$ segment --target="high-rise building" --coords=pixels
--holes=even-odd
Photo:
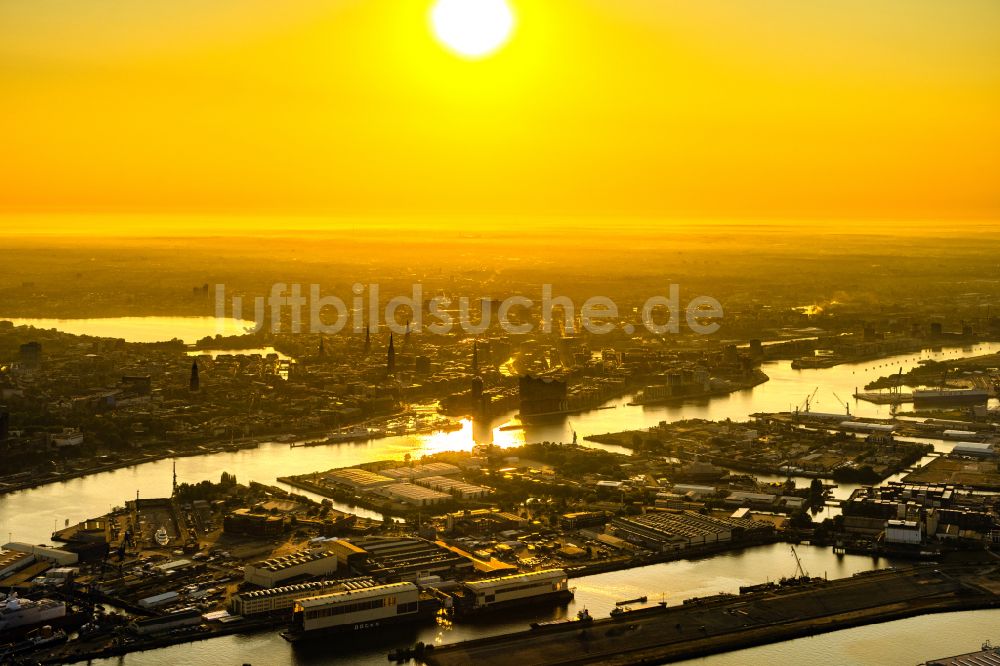
[[[200,387],[199,372],[197,361],[195,360],[192,364],[191,370],[190,381],[190,390],[194,392],[198,391]]]
[[[19,362],[23,367],[34,368],[38,367],[41,362],[42,347],[40,343],[36,342],[30,342],[19,346]]]
[[[478,343],[474,342],[472,361],[472,373],[476,375],[480,374],[479,373],[478,352]]]

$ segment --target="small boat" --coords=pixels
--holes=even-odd
[[[536,630],[545,628],[577,623],[591,623],[593,619],[588,610],[585,608],[578,612],[575,619],[562,619],[546,621],[531,623],[531,628]]]
[[[647,596],[643,595],[643,596],[633,599],[626,600],[622,601],[617,601],[615,606],[625,606],[629,604],[638,603],[647,603]]]

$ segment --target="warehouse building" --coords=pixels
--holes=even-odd
[[[351,556],[352,568],[360,574],[371,576],[382,582],[415,581],[434,575],[450,578],[458,577],[474,571],[474,563],[469,559],[437,543],[419,538],[365,537],[353,541],[353,546],[364,551],[365,555],[363,559],[355,555]]]
[[[744,537],[773,531],[773,526],[746,518],[718,518],[706,516],[692,511],[676,512],[650,512],[640,516],[615,518],[611,525],[611,531],[614,535],[632,543],[657,552],[664,552],[683,549],[694,546],[738,541]]]
[[[79,557],[77,553],[67,551],[56,548],[29,544],[21,542],[12,542],[4,545],[3,549],[9,551],[15,551],[34,555],[36,560],[51,562],[59,566],[66,566],[78,563]]]
[[[329,472],[324,478],[331,485],[349,488],[356,491],[375,488],[396,482],[395,478],[379,474],[358,468],[345,468]]]
[[[299,578],[329,576],[337,571],[337,558],[334,553],[324,550],[304,550],[287,555],[257,562],[244,566],[244,578],[246,582],[266,588],[278,587],[283,582]]]
[[[886,522],[885,533],[885,539],[886,543],[915,545],[922,543],[922,532],[920,523],[915,521],[895,520],[890,520]]]
[[[460,499],[466,500],[484,498],[492,492],[491,489],[442,476],[431,476],[418,479],[413,482],[419,485],[449,494]]]
[[[334,581],[316,581],[287,586],[245,592],[234,595],[229,602],[232,614],[246,617],[271,613],[290,609],[297,600],[338,591],[363,589],[375,585],[374,579],[368,577]]]
[[[24,568],[35,562],[35,557],[33,554],[16,551],[0,551],[0,578],[3,578]]]
[[[957,442],[952,449],[952,455],[956,455],[972,457],[990,458],[996,455],[996,452],[991,444],[986,442]]]
[[[254,513],[249,509],[243,508],[234,511],[225,516],[223,523],[224,533],[265,538],[280,535],[284,530],[284,517],[276,516],[265,513]]]
[[[409,483],[395,483],[379,488],[378,492],[391,499],[397,501],[417,507],[430,506],[452,501],[452,495]]]
[[[428,477],[456,475],[461,472],[460,468],[451,464],[440,462],[433,462],[424,464],[387,469],[380,472],[384,476],[390,477],[395,480],[407,480],[411,481]]]

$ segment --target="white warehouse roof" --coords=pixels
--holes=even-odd
[[[350,600],[382,597],[391,594],[396,594],[410,592],[418,592],[418,588],[414,583],[402,582],[354,590],[335,592],[301,599],[297,602],[304,608],[315,607]]]

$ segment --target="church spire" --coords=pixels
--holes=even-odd
[[[390,375],[394,374],[395,368],[395,352],[394,345],[393,336],[390,332],[390,338],[387,353],[387,373]]]

